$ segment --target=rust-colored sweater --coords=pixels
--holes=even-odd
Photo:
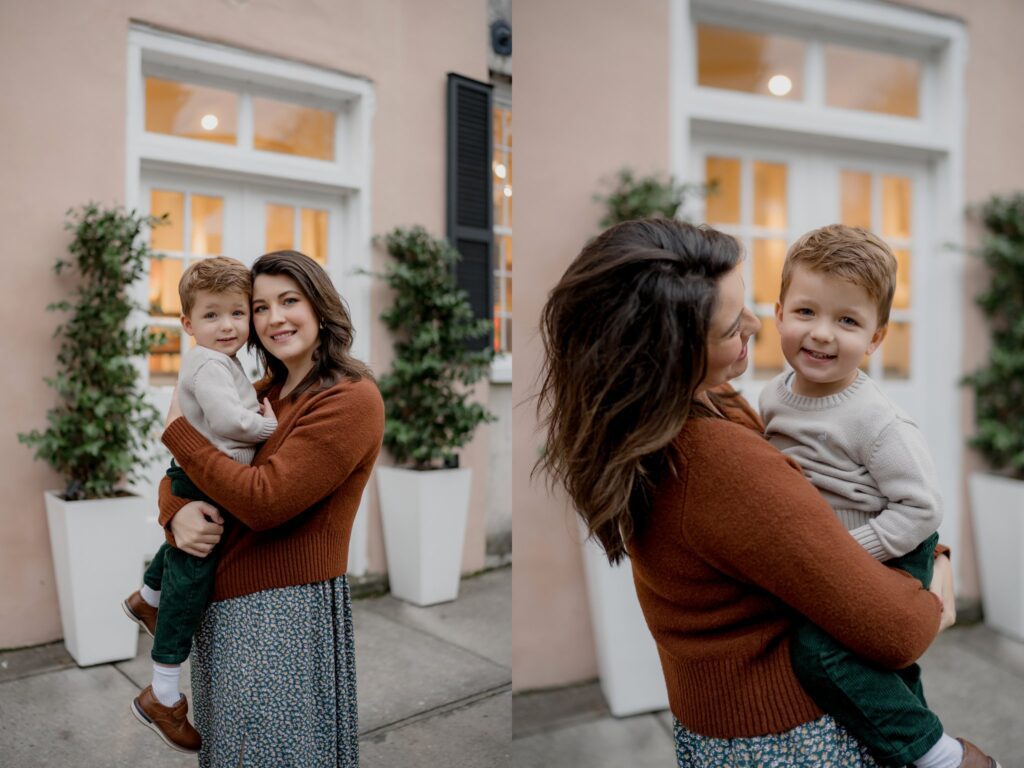
[[[375,382],[365,378],[357,382],[346,379],[328,389],[275,401],[279,388],[269,393],[279,426],[255,456],[252,465],[239,464],[213,446],[182,417],[167,427],[162,439],[190,479],[230,514],[221,543],[212,599],[221,600],[268,589],[324,581],[346,572],[349,540],[358,504],[381,446],[384,423],[383,403]],[[188,500],[173,496],[166,476],[160,486],[160,523],[165,526]]]
[[[938,630],[942,602],[903,571],[888,568],[873,558],[851,537],[797,465],[762,438],[760,418],[738,401],[726,411],[730,419],[690,418],[674,442],[679,476],[668,473],[657,488],[652,511],[630,545],[635,584],[643,611],[658,647],[673,713],[687,729],[711,737],[749,737],[786,731],[823,715],[799,684],[790,666],[789,647],[794,630],[803,615],[861,656],[884,668],[902,668],[926,650]]]

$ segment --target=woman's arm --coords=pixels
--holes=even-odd
[[[688,458],[685,469],[686,495],[681,533],[693,547],[721,571],[773,594],[859,655],[891,669],[907,666],[922,654],[936,634],[942,611],[941,600],[904,572],[886,567],[868,555],[841,525],[832,510],[796,466],[757,434],[736,424],[708,423],[699,429],[717,431],[702,442],[701,454]]]
[[[364,380],[313,395],[311,400],[297,406],[305,409],[290,426],[277,449],[267,462],[258,466],[241,465],[216,449],[184,419],[176,419],[164,432],[163,441],[193,482],[240,521],[253,530],[265,530],[280,525],[317,503],[341,485],[356,468],[374,459],[379,449],[383,432],[383,403],[373,381]]]

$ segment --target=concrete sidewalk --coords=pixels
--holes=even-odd
[[[940,716],[948,733],[968,739],[999,760],[1003,768],[1024,767],[1024,644],[1005,638],[979,624],[950,629],[942,633],[922,659],[924,686],[930,707]],[[667,768],[675,765],[671,714],[662,712],[619,719],[610,716],[596,682],[552,691],[517,694],[513,702],[514,736],[512,746],[513,764],[518,768],[546,768],[586,766],[590,768]]]
[[[511,730],[511,569],[505,568],[463,580],[457,602],[426,608],[410,606],[388,596],[356,600],[354,606],[362,768],[418,767],[473,768],[508,765]],[[167,749],[155,734],[139,725],[129,711],[130,700],[150,681],[149,638],[143,633],[135,660],[79,669],[58,644],[0,654],[0,766],[7,768],[49,768],[56,765],[78,768],[114,768],[145,765],[155,768],[194,768],[197,759]]]

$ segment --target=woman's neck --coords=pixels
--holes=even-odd
[[[291,393],[313,368],[313,361],[312,358],[292,365],[286,364],[288,372],[282,387],[280,395],[282,399]]]

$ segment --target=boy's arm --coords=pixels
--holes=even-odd
[[[935,469],[924,438],[917,426],[906,420],[896,417],[882,432],[873,444],[864,461],[865,467],[889,503],[874,519],[849,533],[875,558],[884,561],[907,554],[938,529],[942,516]]]
[[[236,388],[230,362],[211,359],[202,364],[193,376],[193,392],[207,422],[214,433],[225,438],[246,443],[258,443],[267,440],[277,427],[277,418],[265,417],[245,407]]]

